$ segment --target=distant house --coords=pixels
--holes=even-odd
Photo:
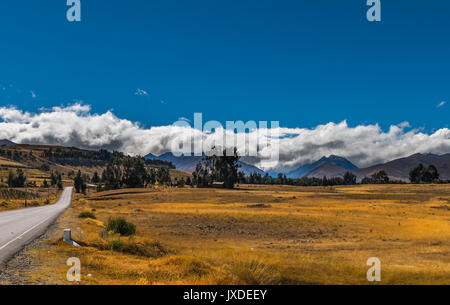
[[[213,182],[212,185],[213,188],[224,188],[224,182]]]

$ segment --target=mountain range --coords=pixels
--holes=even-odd
[[[408,181],[410,171],[421,163],[426,166],[432,165],[436,166],[440,174],[441,179],[445,180],[450,179],[450,153],[445,155],[425,154],[417,154],[364,168],[359,168],[347,159],[343,157],[332,155],[328,157],[324,157],[312,163],[305,164],[289,171],[285,172],[287,177],[292,178],[312,177],[321,178],[325,176],[329,178],[336,177],[341,177],[348,171],[354,173],[357,177],[358,182],[364,177],[368,177],[377,172],[383,170],[387,173],[391,180],[395,180]],[[184,156],[176,157],[171,152],[157,156],[149,154],[144,158],[170,161],[178,169],[189,172],[193,172],[197,164],[202,160],[203,156]],[[247,175],[255,172],[265,176],[264,171],[241,160],[238,162],[241,166],[240,170]],[[279,173],[270,172],[270,175],[275,176]]]
[[[288,177],[294,178],[309,177],[321,178],[325,176],[329,178],[336,177],[342,177],[347,171],[351,172],[357,176],[357,182],[365,177],[369,177],[375,173],[384,170],[392,180],[409,181],[409,172],[420,164],[425,166],[434,165],[438,170],[441,179],[446,180],[450,179],[450,154],[439,155],[433,154],[415,154],[410,156],[393,160],[385,163],[379,164],[364,168],[358,168],[345,158],[337,156],[324,157],[314,163],[302,165],[301,167],[287,173]]]
[[[332,155],[328,157],[324,157],[312,163],[305,164],[291,170],[285,171],[286,176],[290,178],[312,177],[321,178],[325,176],[328,178],[337,177],[342,177],[348,170],[357,176],[357,181],[361,181],[362,178],[368,177],[377,172],[384,170],[392,180],[409,181],[409,172],[420,164],[427,166],[432,165],[436,166],[442,180],[450,180],[450,153],[439,155],[429,153],[423,154],[418,153],[410,156],[393,160],[385,163],[379,164],[364,168],[359,168],[347,159],[343,157]],[[183,156],[177,157],[170,152],[157,156],[150,154],[146,155],[145,158],[161,160],[170,162],[178,169],[188,172],[193,172],[197,164],[202,160],[203,156]],[[241,171],[248,175],[255,172],[264,175],[267,173],[255,166],[245,162],[241,159],[239,163]],[[0,147],[9,147],[17,145],[15,143],[6,139],[0,140]],[[279,172],[267,172],[272,176],[276,176]]]
[[[197,164],[201,161],[204,156],[175,156],[170,151],[159,156],[156,156],[152,154],[149,154],[144,157],[147,159],[153,159],[171,162],[176,168],[188,172],[193,172],[195,169]],[[264,171],[254,166],[239,160],[238,163],[240,166],[239,170],[243,172],[247,175],[254,173],[260,173],[261,175],[265,175]]]
[[[17,145],[15,143],[11,141],[6,139],[2,139],[1,141],[0,139],[0,147],[6,147],[4,146],[8,147]]]
[[[396,180],[409,181],[409,172],[420,164],[422,164],[426,166],[433,165],[437,167],[441,179],[446,180],[450,179],[450,153],[442,155],[430,154],[421,154],[414,154],[408,157],[398,159],[390,161],[389,162],[355,170],[353,173],[357,176],[359,180],[365,177],[368,177],[374,173],[384,169],[391,179]]]
[[[345,158],[338,156],[332,155],[328,157],[323,157],[317,161],[313,163],[303,165],[293,170],[286,173],[286,177],[290,178],[313,177],[322,178],[323,176],[332,177],[342,176],[347,171],[353,171],[359,168]]]

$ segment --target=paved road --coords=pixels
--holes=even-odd
[[[50,224],[52,224],[63,211],[70,205],[72,198],[72,187],[66,187],[63,191],[59,199],[55,204],[46,206],[16,210],[4,212],[0,212],[0,266],[7,262],[10,258],[27,244],[44,233]]]

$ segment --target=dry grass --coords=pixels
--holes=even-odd
[[[46,189],[48,188],[27,188],[29,189],[21,188],[0,188],[0,212],[8,210],[19,209],[27,207],[35,207],[53,203],[57,201],[61,192],[55,188]],[[27,206],[25,206],[25,196],[26,198]]]
[[[86,197],[77,195],[72,207],[63,214],[47,243],[51,246],[31,251],[37,266],[29,275],[32,282],[51,284],[65,284],[66,259],[75,256],[80,258],[82,263],[82,284],[366,284],[367,258],[377,256],[382,262],[382,284],[450,284],[450,210],[450,185],[368,185],[330,188],[313,187],[265,186],[244,186],[237,190],[203,189],[129,189],[90,194]],[[121,216],[137,225],[136,236],[124,237],[104,233],[104,225],[109,217]],[[85,247],[75,248],[60,242],[63,228],[72,228],[74,239],[82,243]],[[77,216],[84,211],[94,212],[97,219],[81,219]]]

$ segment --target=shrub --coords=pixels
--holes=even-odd
[[[106,246],[107,249],[110,250],[122,252],[122,251],[124,247],[124,243],[120,240],[111,240],[113,241],[109,241]]]
[[[78,217],[81,218],[87,218],[96,219],[96,217],[92,212],[86,211],[85,212],[81,212]]]
[[[231,266],[231,271],[234,275],[238,277],[240,284],[247,285],[273,285],[279,283],[279,274],[275,268],[262,262],[256,260],[252,260],[247,262],[240,262],[236,263]]]
[[[111,219],[109,219],[107,225],[106,230],[108,231],[112,231],[121,235],[125,236],[129,236],[135,234],[136,230],[136,228],[134,224],[126,221],[124,218],[120,217]]]
[[[116,240],[108,241],[104,249],[109,250],[130,254],[148,257],[157,258],[161,257],[169,253],[158,241],[146,242],[139,242]]]
[[[161,264],[174,267],[182,276],[190,276],[194,275],[198,277],[204,276],[212,272],[213,268],[207,263],[197,258],[189,256],[180,256],[171,256],[164,260]]]
[[[28,206],[32,207],[36,207],[40,206],[39,202],[35,201],[33,201],[29,203]]]

